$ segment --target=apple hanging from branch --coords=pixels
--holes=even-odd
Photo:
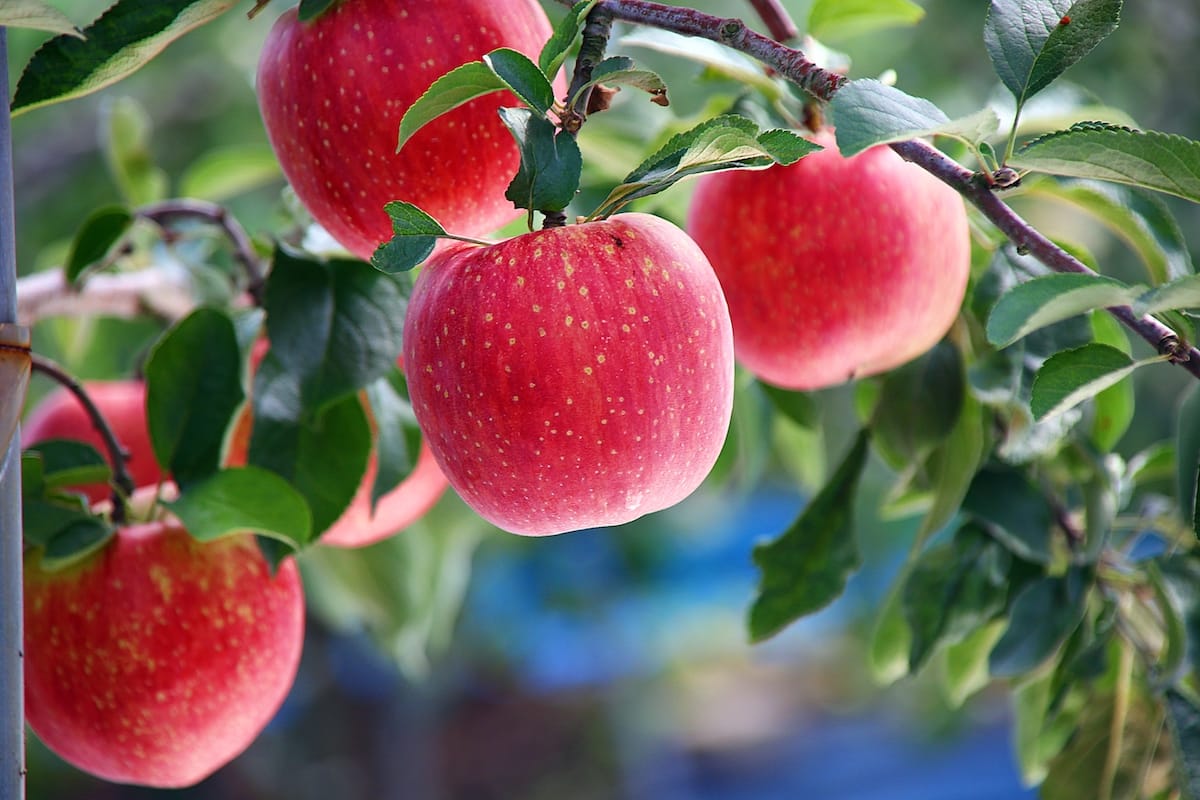
[[[720,279],[731,310],[738,360],[762,380],[790,389],[816,389],[891,370],[928,350],[946,333],[956,317],[965,292],[970,264],[970,246],[965,206],[960,195],[922,169],[904,161],[888,147],[876,147],[847,159],[840,156],[832,133],[824,131],[814,138],[825,149],[790,166],[777,166],[761,172],[737,171],[701,176],[691,202],[686,229],[708,256]]]

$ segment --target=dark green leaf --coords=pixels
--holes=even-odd
[[[1037,277],[1016,285],[1000,297],[988,316],[987,337],[989,342],[998,347],[1004,347],[1038,329],[1098,308],[1129,305],[1142,293],[1142,288],[1128,286],[1114,279],[1101,276],[1082,274],[1052,274]]]
[[[249,466],[222,470],[189,488],[175,501],[167,504],[194,538],[207,542],[235,533],[249,532],[273,538],[296,550],[303,548],[311,539],[311,516],[303,496],[284,479],[272,472],[258,467]]]
[[[44,570],[51,571],[61,570],[78,562],[102,548],[116,532],[103,520],[94,516],[87,516],[61,529],[46,543],[41,562],[41,566]]]
[[[873,441],[877,450],[896,469],[922,458],[950,434],[957,422],[964,401],[965,389],[965,374],[961,356],[957,348],[948,342],[941,342],[919,357],[888,373],[884,378],[880,392],[881,400],[875,408],[871,424]]]
[[[339,0],[301,0],[298,9],[298,19],[302,22],[310,22],[318,17],[333,6]]]
[[[1191,521],[1196,529],[1197,538],[1200,538],[1200,518],[1197,507],[1200,503],[1200,490],[1197,485],[1200,478],[1200,387],[1193,387],[1180,406],[1176,445],[1177,469],[1177,496],[1179,500],[1179,508],[1182,519]]]
[[[535,63],[522,53],[508,48],[500,48],[489,53],[482,58],[484,62],[522,102],[539,113],[545,115],[555,103],[554,90],[548,78]]]
[[[922,554],[911,570],[904,588],[904,613],[912,634],[909,669],[915,673],[940,645],[959,641],[967,634],[983,625],[1004,608],[1008,594],[1007,575],[1011,557],[998,543],[978,526],[967,525],[959,529],[951,542],[934,547]]]
[[[841,594],[848,578],[861,564],[852,523],[852,512],[856,486],[866,460],[868,438],[865,430],[858,437],[842,463],[826,485],[812,500],[793,524],[775,540],[756,546],[753,556],[762,573],[759,593],[750,611],[749,624],[750,636],[755,641],[761,641],[775,634],[800,617],[826,606]]]
[[[969,392],[964,398],[961,411],[953,428],[944,442],[929,455],[925,466],[931,482],[932,499],[917,534],[917,539],[922,542],[949,522],[959,510],[986,452],[983,407]]]
[[[815,0],[809,11],[807,31],[810,36],[822,41],[848,38],[885,28],[914,25],[924,17],[925,10],[911,0]]]
[[[487,65],[479,60],[462,65],[439,78],[405,111],[399,128],[397,148],[398,152],[416,132],[434,119],[478,97],[507,88],[505,82]]]
[[[598,0],[582,0],[573,5],[566,15],[556,26],[551,37],[543,47],[539,55],[538,64],[543,74],[552,78],[559,71],[570,49],[582,29],[585,19]]]
[[[994,677],[1013,678],[1029,673],[1047,660],[1077,627],[1084,614],[1087,596],[1090,590],[1090,577],[1081,567],[1072,567],[1062,576],[1047,576],[1024,587],[1013,601],[1007,629],[991,652],[989,659],[989,671]]]
[[[22,498],[35,498],[43,496],[47,489],[44,478],[44,459],[42,454],[36,450],[24,450],[21,455],[21,488]]]
[[[0,8],[0,27],[32,29],[78,37],[82,36],[79,30],[65,14],[39,0],[7,0],[3,8]]]
[[[64,268],[66,279],[72,283],[76,281],[84,269],[105,257],[112,248],[122,237],[133,223],[133,216],[125,206],[112,205],[100,208],[91,214],[76,234]]]
[[[766,383],[759,382],[759,386],[772,403],[774,407],[794,422],[805,428],[815,428],[819,423],[819,410],[811,394],[802,392],[785,390]]]
[[[582,157],[575,137],[559,129],[547,119],[523,108],[500,108],[500,117],[516,139],[521,155],[521,164],[517,174],[506,190],[505,197],[522,209],[546,211],[562,211],[574,199],[582,173]]]
[[[183,489],[215,472],[219,465],[224,434],[245,396],[242,385],[242,363],[233,323],[222,311],[201,307],[170,329],[153,348],[145,366],[147,389],[147,422],[157,461]]]
[[[303,408],[314,411],[364,387],[393,369],[400,353],[406,293],[400,280],[356,260],[318,261],[280,247],[276,252],[263,301],[267,312],[267,329],[273,352],[286,369],[299,377]]]
[[[1173,687],[1165,692],[1167,717],[1174,745],[1175,758],[1183,800],[1197,800],[1200,796],[1200,711],[1193,702]]]
[[[1162,587],[1170,604],[1181,620],[1186,632],[1184,639],[1185,655],[1188,671],[1195,673],[1200,669],[1200,560],[1193,554],[1179,554],[1162,558],[1149,573]],[[1168,672],[1163,677],[1168,682],[1177,676]]]
[[[61,439],[51,439],[37,442],[25,451],[38,454],[38,465],[37,483],[41,488],[39,492],[66,487],[106,482],[112,474],[109,465],[101,454],[92,446],[80,441]]]
[[[999,465],[990,465],[979,472],[972,482],[963,501],[962,510],[978,520],[998,539],[1016,555],[1025,560],[1043,564],[1049,563],[1051,558],[1051,528],[1053,521],[1052,510],[1039,490],[1017,469]]]
[[[995,133],[1000,123],[994,110],[986,109],[958,120],[951,120],[933,103],[872,79],[858,79],[845,84],[833,97],[829,109],[835,129],[839,151],[847,158],[876,145],[938,134],[955,137],[975,143]]]
[[[666,96],[667,88],[661,77],[652,71],[636,68],[632,59],[624,56],[606,58],[594,68],[590,80],[577,89],[575,94],[570,100],[573,105],[579,96],[588,89],[600,83],[610,86],[630,86],[644,91],[661,100],[655,100],[661,105],[667,105]]]
[[[139,69],[173,41],[190,30],[210,21],[234,6],[234,0],[159,0],[150,4],[131,0],[119,0],[98,19],[83,30],[84,38],[73,35],[63,35],[50,40],[37,51],[20,77],[12,104],[14,113],[85,95],[116,82]]]
[[[372,440],[369,422],[355,392],[329,404],[320,413],[310,413],[303,407],[297,376],[285,370],[272,349],[261,362],[254,384],[254,421],[249,450],[249,463],[267,468],[289,481],[307,501],[312,515],[312,531],[314,536],[326,530],[345,510],[356,493],[366,469]]]
[[[411,473],[416,461],[421,441],[421,433],[411,406],[404,392],[406,388],[403,376],[399,369],[394,369],[390,374],[378,379],[366,388],[376,434],[377,473],[372,489],[372,504],[394,488]]]
[[[985,24],[984,39],[987,50],[998,75],[1017,100],[1019,108],[1030,97],[1042,89],[1088,53],[1117,28],[1122,0],[996,0],[992,0]]]
[[[1016,168],[1073,177],[1097,179],[1155,190],[1200,203],[1200,143],[1174,134],[1137,130],[1100,123],[1079,123],[1064,131],[1048,134],[1027,144],[1014,155],[1009,163]]]
[[[438,237],[447,235],[445,229],[432,217],[411,203],[394,201],[386,204],[384,208],[392,220],[393,238],[379,246],[371,257],[371,265],[384,272],[392,274],[410,270],[422,263],[433,251]]]
[[[1093,343],[1083,347],[1061,352],[1047,359],[1039,370],[1032,386],[1031,409],[1036,420],[1042,420],[1062,413],[1116,384],[1141,366],[1159,361],[1157,357],[1135,362],[1122,351],[1105,344]]]

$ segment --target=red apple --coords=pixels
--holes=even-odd
[[[283,562],[273,577],[252,535],[233,535],[209,544],[198,543],[173,519],[122,527],[102,550],[59,572],[44,571],[37,549],[27,554],[25,566],[25,696],[27,720],[36,734],[52,750],[82,770],[111,781],[172,788],[194,784],[242,752],[273,717],[293,683],[301,652],[304,627],[304,602],[298,570],[292,558]]]
[[[423,440],[413,471],[390,491],[372,503],[372,491],[378,468],[377,454],[373,447],[369,456],[366,470],[357,492],[348,507],[319,540],[323,544],[341,547],[363,547],[385,539],[411,525],[431,509],[444,492],[448,484],[426,443]],[[246,464],[252,431],[253,417],[248,404],[236,422],[226,456],[226,463],[232,467]],[[260,339],[251,351],[251,371],[255,370],[268,350],[268,340]],[[369,416],[373,434],[377,431],[374,419]]]
[[[725,302],[713,271],[697,246],[671,223],[643,214],[624,214],[602,221],[536,231],[489,246],[455,243],[430,259],[417,280],[404,324],[404,363],[415,414],[441,469],[464,500],[484,518],[513,533],[540,535],[626,522],[677,503],[693,491],[709,472],[722,446],[730,419],[733,385],[732,336]]]
[[[346,0],[310,23],[299,23],[295,9],[284,13],[272,28],[260,57],[257,82],[260,111],[269,137],[288,180],[310,213],[347,249],[365,260],[392,235],[391,221],[383,209],[388,200],[405,200],[419,205],[454,233],[484,235],[515,219],[520,214],[503,195],[519,164],[517,148],[496,112],[499,107],[518,103],[509,93],[494,93],[474,100],[427,125],[396,155],[400,119],[409,106],[445,73],[502,46],[520,51],[534,59],[552,32],[547,17],[536,0],[459,0],[453,3]]]
[[[138,380],[84,382],[83,387],[108,422],[120,444],[129,454],[128,468],[136,487],[154,485],[165,479],[153,452],[147,425],[145,382]],[[21,433],[22,447],[26,448],[47,439],[68,439],[82,441],[96,447],[107,459],[107,452],[100,437],[83,407],[75,397],[64,388],[59,387],[46,396],[29,414],[23,423]],[[111,490],[107,483],[99,483],[74,488],[84,493],[90,502],[97,502],[109,496]]]
[[[732,171],[701,176],[691,203],[687,228],[714,265],[729,304],[739,361],[762,380],[791,389],[815,389],[890,370],[927,351],[947,332],[957,314],[965,292],[970,258],[967,218],[961,196],[921,168],[904,161],[888,147],[875,147],[848,159],[841,156],[831,133],[823,132],[814,139],[826,148],[792,165],[759,171]]]

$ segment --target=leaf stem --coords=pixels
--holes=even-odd
[[[246,290],[256,305],[261,306],[265,280],[261,261],[247,232],[223,206],[202,200],[179,198],[147,205],[136,210],[137,216],[151,221],[164,228],[177,219],[197,219],[218,226],[233,245],[234,255],[247,277]]]
[[[112,521],[119,524],[126,522],[126,499],[133,494],[134,482],[128,470],[129,452],[122,447],[111,427],[84,387],[62,367],[53,361],[36,354],[31,354],[32,369],[49,377],[67,389],[82,405],[92,424],[104,443],[112,469],[114,488],[112,494]]]

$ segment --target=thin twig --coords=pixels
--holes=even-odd
[[[192,199],[181,198],[168,200],[141,207],[136,212],[138,216],[150,220],[163,227],[178,219],[197,219],[220,227],[233,246],[234,255],[247,277],[246,290],[258,306],[261,302],[265,280],[261,261],[247,232],[223,206],[210,202]]]
[[[714,16],[692,9],[675,7],[642,0],[602,0],[596,8],[605,8],[617,19],[667,30],[716,42],[755,58],[819,99],[828,101],[847,80],[844,76],[823,69],[807,59],[804,54],[751,30],[740,20]],[[902,157],[926,170],[959,192],[976,207],[1023,252],[1027,252],[1054,271],[1096,275],[1094,271],[1049,240],[1018,215],[993,192],[989,183],[927,143],[919,140],[910,140],[889,145]],[[1128,305],[1106,309],[1116,318],[1176,364],[1200,379],[1200,349],[1185,345],[1174,332],[1151,316],[1136,316]]]
[[[90,276],[79,289],[71,285],[61,268],[36,272],[17,279],[17,323],[29,327],[43,319],[58,316],[72,317],[98,315],[128,318],[149,313],[170,321],[183,317],[196,306],[189,280],[183,271],[152,267],[135,271],[112,274],[100,273]]]
[[[797,37],[799,32],[797,27],[786,10],[778,0],[749,0],[750,4],[763,22],[772,38],[780,42],[785,43]]]
[[[84,387],[62,367],[51,360],[36,354],[31,354],[31,365],[33,370],[48,376],[68,390],[82,405],[92,424],[104,443],[111,465],[114,488],[112,495],[112,518],[114,523],[121,524],[126,520],[126,498],[133,494],[134,482],[128,470],[129,452],[122,447],[111,427]]]

